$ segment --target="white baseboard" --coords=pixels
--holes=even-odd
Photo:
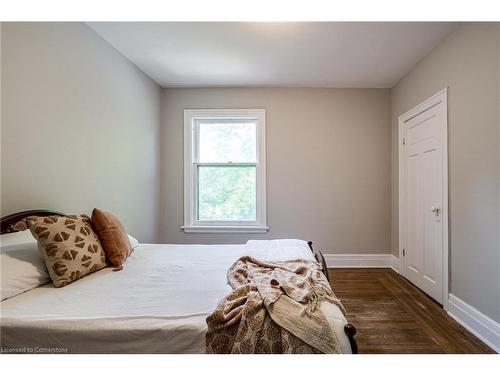
[[[500,353],[500,324],[482,313],[472,306],[450,293],[449,295],[448,308],[448,314],[465,328],[498,353]]]
[[[397,272],[399,269],[399,263],[397,258],[391,254],[332,254],[324,253],[324,255],[328,268],[391,268]]]

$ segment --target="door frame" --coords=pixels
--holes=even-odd
[[[448,305],[449,291],[448,287],[449,239],[448,206],[448,115],[447,92],[447,87],[446,87],[403,114],[399,116],[398,127],[398,146],[399,182],[399,248],[400,272],[402,276],[405,265],[405,259],[403,256],[403,248],[405,248],[406,238],[404,220],[406,216],[405,198],[405,187],[406,163],[404,163],[405,151],[403,140],[405,133],[405,122],[427,110],[439,104],[443,103],[444,107],[444,120],[441,125],[442,137],[442,180],[443,184],[442,211],[443,238],[442,245],[443,264],[442,265],[442,289],[443,309],[448,312]]]

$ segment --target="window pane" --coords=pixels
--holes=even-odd
[[[256,221],[256,166],[198,166],[198,221]]]
[[[216,162],[256,162],[256,120],[248,119],[196,119],[199,129],[198,148],[199,162],[205,163]]]

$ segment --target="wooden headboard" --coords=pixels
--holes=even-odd
[[[31,210],[14,213],[0,218],[0,234],[15,232],[14,225],[20,221],[30,216],[52,216],[54,215],[59,216],[63,216],[64,214],[60,212],[50,210],[40,209],[35,210]]]

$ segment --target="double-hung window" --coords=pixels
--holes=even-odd
[[[265,151],[265,110],[184,110],[184,152],[184,231],[209,233],[226,232],[258,233],[267,231],[266,216]]]

